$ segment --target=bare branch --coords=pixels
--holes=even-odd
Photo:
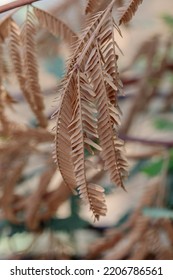
[[[0,13],[2,13],[16,8],[24,6],[30,4],[34,2],[40,1],[42,0],[16,0],[16,1],[3,5],[0,6]]]
[[[127,142],[127,141],[130,142],[138,142],[142,144],[154,146],[156,145],[159,146],[163,146],[167,148],[172,148],[173,146],[173,141],[166,141],[154,139],[147,139],[135,137],[122,134],[120,134],[120,138]]]

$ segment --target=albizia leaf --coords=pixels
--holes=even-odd
[[[105,169],[109,171],[111,179],[116,185],[124,188],[123,180],[127,173],[127,163],[124,150],[124,142],[119,139],[117,132],[120,125],[120,118],[121,112],[118,105],[117,95],[122,87],[118,71],[116,49],[118,45],[115,41],[113,33],[116,29],[120,33],[119,29],[112,17],[112,9],[115,1],[113,1],[105,10],[91,16],[87,22],[87,25],[75,45],[66,75],[61,85],[61,101],[59,107],[54,116],[57,116],[57,121],[55,141],[56,148],[55,155],[59,169],[65,182],[74,189],[77,188],[81,198],[88,204],[96,220],[100,216],[106,214],[106,207],[103,188],[95,185],[87,179],[85,148],[92,154],[93,151],[101,154],[104,164]]]
[[[33,109],[39,121],[40,125],[40,126],[45,127],[47,126],[47,120],[44,114],[44,104],[42,96],[42,93],[39,80],[38,65],[37,59],[36,40],[36,19],[34,15],[28,9],[27,12],[26,20],[23,26],[21,33],[21,37],[23,50],[24,72],[25,78],[26,78],[25,87],[30,96],[31,102],[33,105]]]
[[[141,4],[143,0],[127,0],[123,7],[118,8],[118,21],[119,25],[123,23],[125,23],[129,22],[137,10],[139,5]]]
[[[63,21],[50,14],[46,11],[40,10],[42,9],[36,8],[34,6],[34,12],[41,26],[45,28],[51,33],[55,36],[59,36],[71,45],[72,44],[76,41],[77,37],[77,34],[73,31],[72,31],[70,27],[66,25]]]

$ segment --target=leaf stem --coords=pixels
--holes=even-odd
[[[0,13],[6,12],[13,9],[24,6],[30,4],[34,2],[40,1],[42,0],[17,0],[15,1],[14,1],[10,3],[3,5],[0,6]]]

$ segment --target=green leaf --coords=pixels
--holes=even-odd
[[[158,119],[154,121],[154,124],[155,128],[159,129],[160,130],[169,131],[173,131],[173,122],[169,120],[163,119]]]
[[[8,236],[10,237],[16,234],[17,233],[22,233],[28,231],[25,226],[24,224],[17,225],[9,222],[7,222],[9,227],[9,229]]]
[[[142,167],[140,171],[143,172],[149,176],[152,177],[159,175],[159,174],[161,171],[163,166],[164,160],[163,158],[158,158],[160,159],[147,161],[145,162],[145,166]],[[173,171],[173,149],[170,149],[169,152],[169,159],[168,170],[168,174],[171,174]]]
[[[162,16],[162,18],[166,25],[172,29],[173,27],[173,16],[171,15],[166,14]]]
[[[74,218],[73,216],[72,216],[65,219],[52,218],[52,219],[45,223],[45,227],[48,228],[49,228],[54,231],[64,231],[71,232],[75,230],[80,229],[86,228],[89,224],[87,221],[85,221],[79,217]]]
[[[173,219],[173,210],[171,210],[164,208],[144,208],[143,210],[143,214],[146,216],[148,216],[152,218],[158,218],[156,219],[163,218]]]
[[[0,223],[0,235],[4,228],[6,228],[8,226],[8,222],[5,220],[1,220]]]
[[[171,171],[170,173],[168,173],[167,179],[166,192],[165,203],[167,207],[173,209],[173,175]]]
[[[154,161],[150,161],[146,166],[141,169],[141,171],[145,173],[149,176],[152,177],[156,176],[161,172],[163,164],[163,159],[161,159]]]
[[[169,157],[170,157],[168,169],[168,172],[171,173],[173,172],[173,149],[170,149]]]
[[[130,172],[129,176],[128,177],[129,181],[134,176],[143,170],[143,168],[145,168],[148,163],[148,160],[144,159],[140,160],[134,165],[134,166]]]

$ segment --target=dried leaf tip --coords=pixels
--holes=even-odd
[[[141,4],[143,0],[127,0],[123,7],[118,8],[118,25],[121,25],[122,23],[126,23],[130,21],[137,10],[139,5]]]

